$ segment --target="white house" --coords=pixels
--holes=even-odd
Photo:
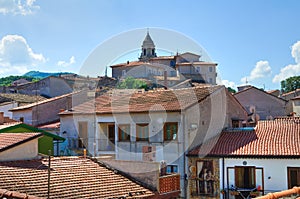
[[[35,132],[37,133],[0,133],[0,162],[5,161],[28,160],[33,159],[38,157],[38,138],[39,138],[44,135],[40,133]]]
[[[242,121],[246,119],[246,112],[233,96],[230,94],[224,86],[208,86],[204,86],[181,89],[169,90],[160,90],[127,94],[126,93],[114,92],[108,95],[103,95],[90,102],[74,107],[71,111],[66,111],[60,114],[61,130],[66,132],[66,137],[69,141],[69,147],[77,149],[85,147],[92,156],[109,156],[118,160],[143,161],[165,162],[167,165],[167,172],[178,172],[181,176],[182,195],[185,195],[185,187],[186,185],[185,176],[187,172],[185,152],[190,148],[194,147],[206,140],[219,134],[224,127],[241,126]]]
[[[256,128],[241,128],[224,130],[220,136],[214,138],[188,152],[189,162],[189,194],[190,198],[195,198],[206,195],[215,198],[220,198],[220,192],[227,194],[227,198],[233,198],[242,194],[249,194],[256,196],[265,195],[266,193],[284,190],[300,185],[300,147],[299,143],[300,137],[300,119],[294,117],[290,118],[283,118],[266,121],[258,121]],[[210,172],[211,178],[207,177],[209,170]]]

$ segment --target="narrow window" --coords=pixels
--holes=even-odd
[[[136,140],[139,141],[148,141],[149,139],[149,131],[148,124],[137,124],[136,127]]]
[[[168,122],[170,123],[165,123],[164,128],[164,141],[168,141],[177,140],[178,127],[178,123],[176,122]]]
[[[78,147],[81,148],[85,148],[87,147],[88,139],[87,123],[88,122],[79,122],[78,125]]]
[[[239,122],[240,124],[239,120],[232,119],[232,128],[239,128],[240,127]]]

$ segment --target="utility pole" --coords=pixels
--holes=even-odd
[[[47,199],[50,199],[50,175],[51,167],[50,169],[51,165],[51,150],[48,150],[48,156],[49,154],[48,159],[48,186]]]

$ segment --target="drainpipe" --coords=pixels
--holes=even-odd
[[[184,152],[183,152],[184,168],[184,177],[183,175],[184,179],[184,198],[187,198],[187,189],[188,189],[187,185],[188,185],[186,177],[186,147],[185,143],[186,141],[185,137],[186,135],[184,131],[185,131],[185,125],[186,127],[185,122],[186,122],[185,117],[185,113],[181,113],[183,112],[180,113],[183,115],[182,121],[183,121],[182,123],[183,127],[182,125],[183,133],[183,148]]]
[[[223,156],[222,161],[222,190],[225,190],[225,160]],[[227,196],[227,192],[224,194],[223,195],[223,199],[227,198],[226,197],[225,194],[226,194]]]

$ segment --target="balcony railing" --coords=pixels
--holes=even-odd
[[[180,191],[180,174],[170,174],[168,175],[167,175],[159,177],[159,192],[161,193],[165,193],[177,191]]]
[[[103,152],[107,151],[111,152],[115,151],[115,145],[113,143],[106,139],[97,139],[98,147],[98,151],[103,151]]]

